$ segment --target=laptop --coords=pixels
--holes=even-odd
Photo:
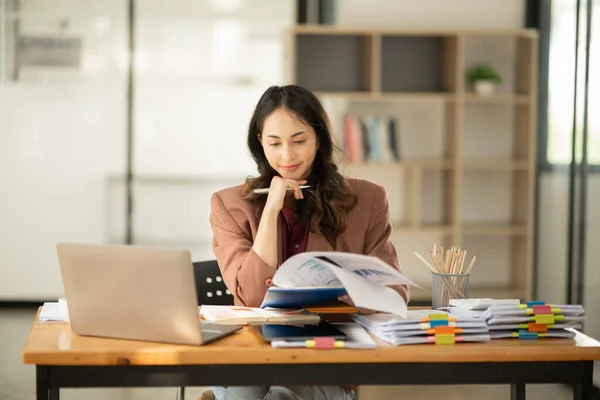
[[[229,335],[239,330],[242,326],[219,325],[200,322],[193,268],[189,251],[184,250],[137,246],[95,245],[59,243],[57,249],[59,262],[72,331],[78,335],[191,345],[201,345]]]

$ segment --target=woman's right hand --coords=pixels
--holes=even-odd
[[[283,207],[288,188],[292,189],[294,193],[294,197],[297,199],[303,199],[304,197],[302,191],[299,186],[307,183],[306,179],[298,181],[275,176],[272,180],[270,186],[268,196],[266,201],[265,210],[276,212],[280,212]]]

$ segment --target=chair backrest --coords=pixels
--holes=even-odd
[[[223,280],[218,264],[216,260],[208,260],[210,261],[194,262],[193,264],[194,274],[198,301],[198,305],[233,305],[234,301],[233,296],[227,288]]]

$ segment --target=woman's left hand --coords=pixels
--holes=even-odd
[[[338,297],[338,300],[358,309],[360,314],[367,314],[365,315],[377,313],[376,312],[376,311],[369,309],[364,308],[356,307],[353,302],[347,294]]]

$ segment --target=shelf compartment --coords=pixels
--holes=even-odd
[[[491,223],[471,223],[463,225],[463,235],[496,235],[500,236],[504,235],[509,236],[523,236],[529,234],[529,227],[525,224],[513,224]]]
[[[483,96],[473,93],[465,93],[464,98],[465,102],[469,104],[522,104],[524,105],[531,104],[532,100],[531,96],[520,94],[509,94],[503,93],[493,94],[489,96]]]
[[[294,68],[296,84],[316,92],[367,92],[372,90],[371,67],[373,37],[365,34],[346,34],[330,35],[302,34],[296,36],[296,52]]]
[[[342,98],[351,101],[378,101],[382,102],[397,101],[434,101],[453,102],[457,100],[457,96],[455,94],[443,92],[387,92],[383,93],[379,92],[334,92],[320,91],[314,93],[319,97],[323,97]]]
[[[347,164],[349,168],[361,167],[359,168],[380,167],[404,168],[408,169],[413,168],[429,169],[433,170],[440,169],[454,169],[454,161],[451,159],[437,158],[408,158],[404,160],[388,162],[371,162],[367,161],[351,164]]]
[[[413,225],[406,223],[398,222],[392,224],[394,234],[433,234],[452,235],[453,231],[453,226],[451,225],[424,224],[420,225]]]
[[[412,36],[402,35],[398,36],[385,35],[381,36],[381,92],[449,92],[453,89],[447,81],[445,71],[447,59],[456,60],[456,56],[450,57],[446,44],[446,38],[442,36]]]
[[[529,160],[509,159],[465,159],[462,163],[463,169],[468,170],[488,170],[492,171],[499,170],[527,170],[534,167],[530,165]]]

